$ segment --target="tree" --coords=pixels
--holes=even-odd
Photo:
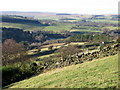
[[[3,65],[5,65],[17,62],[21,62],[26,54],[26,51],[23,45],[18,43],[16,43],[16,41],[12,39],[7,39],[3,42],[2,47],[2,59]]]
[[[63,59],[64,58],[68,57],[75,54],[79,53],[80,51],[76,45],[71,45],[63,47],[62,47],[55,52],[61,53],[60,54]]]
[[[23,48],[29,49],[29,43],[26,41],[21,41],[20,44],[21,44],[25,47]]]
[[[50,50],[54,49],[53,48],[53,45],[52,45],[47,48]]]

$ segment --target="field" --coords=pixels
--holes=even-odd
[[[72,32],[77,32],[75,31],[80,32],[103,32],[101,31],[88,29],[73,29],[69,31]]]
[[[51,14],[48,18],[48,16],[42,16],[35,19],[31,20],[31,23],[21,22],[19,21],[21,20],[26,20],[28,19],[17,17],[11,17],[12,19],[10,20],[13,20],[13,22],[5,21],[2,22],[2,26],[8,28],[18,28],[22,29],[26,31],[41,31],[39,30],[48,31],[58,32],[62,33],[60,32],[65,31],[76,32],[74,31],[81,32],[96,32],[101,33],[103,29],[107,29],[111,30],[118,29],[117,27],[112,27],[114,26],[109,27],[105,27],[104,25],[104,27],[100,26],[98,27],[92,26],[86,25],[88,26],[83,25],[79,25],[80,21],[81,22],[83,23],[87,22],[92,23],[90,22],[104,23],[113,24],[117,24],[118,22],[117,20],[103,19],[92,19],[82,18],[81,16],[77,17],[79,16],[68,16],[70,15],[66,16],[52,15]],[[35,23],[35,20],[37,20],[41,22],[45,22],[48,23],[49,21],[49,25],[45,25],[41,23],[42,24],[38,23]],[[3,21],[4,20],[8,20],[11,18],[4,17]],[[15,22],[18,21],[20,22],[18,23],[14,23],[15,20]],[[77,25],[78,25],[80,26],[78,28]],[[45,19],[44,17],[45,17],[47,18]],[[30,21],[29,18],[28,20]]]
[[[119,22],[116,20],[112,20],[100,19],[96,20],[98,19],[92,19],[94,20],[90,19],[86,20],[89,21],[96,22],[103,23],[101,22],[110,23],[117,24]]]
[[[29,54],[27,55],[32,55],[45,52],[50,51],[57,49],[58,49],[63,46],[74,45],[82,45],[88,42],[72,42],[68,44],[62,43],[57,43],[46,45],[41,46],[41,50],[42,51],[38,52],[37,53],[38,49],[29,50],[27,53]],[[47,54],[40,56],[38,55],[37,59],[38,58],[43,58],[47,57],[58,54],[56,53],[52,53],[51,54]],[[47,49],[51,46],[53,46],[52,50]]]
[[[100,27],[102,28],[98,27],[99,28],[91,27],[84,26],[80,28],[86,28],[84,29],[70,29],[75,25],[73,24],[59,24],[52,26],[41,26],[38,24],[25,24],[11,23],[4,23],[6,22],[2,23],[3,27],[12,28],[18,28],[22,29],[26,31],[38,31],[42,30],[47,31],[53,31],[58,32],[67,30],[68,31],[73,32],[77,31],[78,32],[103,32],[99,30],[96,29],[107,29],[111,30],[118,29],[118,27],[111,27],[113,26],[109,27]]]
[[[18,28],[22,29],[26,31],[38,31],[42,30],[47,31],[53,31],[58,32],[62,31],[69,30],[73,27],[71,26],[75,26],[72,24],[64,24],[60,23],[56,25],[52,26],[42,26],[38,24],[25,24],[11,23],[4,23],[6,22],[2,23],[3,27],[12,28]]]
[[[109,26],[111,27],[103,27],[102,29],[114,30],[120,28],[120,27],[115,27]]]
[[[118,64],[117,58],[118,60],[118,55],[113,55],[115,56],[111,56],[95,60],[88,62],[82,63],[84,64],[79,64],[66,67],[53,70],[42,74],[31,78],[30,79],[26,79],[22,81],[9,85],[11,89],[12,88],[104,88],[113,87],[117,87],[118,73],[117,66],[118,68],[117,62]]]
[[[51,31],[58,32],[68,30],[68,31],[75,25],[73,24],[69,24],[65,23],[67,24],[61,23],[57,23],[56,25],[52,26],[48,26],[43,29],[43,30],[47,31]]]
[[[3,27],[12,28],[18,28],[22,29],[26,31],[29,31],[38,30],[38,31],[43,29],[44,27],[45,26],[41,26],[38,24],[27,24],[13,23],[4,23],[6,22],[2,23]]]

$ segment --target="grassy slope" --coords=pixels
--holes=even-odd
[[[82,64],[74,65],[58,69],[53,70],[42,74],[19,82],[12,84],[11,88],[49,88],[51,87],[56,88],[60,87],[69,88],[87,88],[85,87],[91,88],[89,87],[95,88],[95,87],[99,88],[103,88],[108,87],[117,86],[117,76],[118,78],[117,73],[118,75],[117,64],[118,63],[117,60],[118,56],[116,54],[115,56],[111,56],[103,58],[98,60],[94,60],[89,62],[86,62]]]

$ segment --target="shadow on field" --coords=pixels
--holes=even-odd
[[[32,57],[36,57],[46,55],[54,53],[57,49],[52,50],[40,52],[29,56]]]

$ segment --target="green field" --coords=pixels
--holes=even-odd
[[[58,19],[63,19],[63,17],[61,16],[54,16],[56,17],[51,16],[49,17],[45,17],[47,18],[41,17],[37,19],[44,20],[56,20],[57,18],[57,21],[54,21],[55,24],[53,25],[47,26],[41,25],[43,24],[29,23],[16,23],[6,22],[2,22],[2,26],[8,28],[18,28],[22,29],[26,31],[41,31],[39,30],[49,31],[60,32],[61,34],[61,31],[69,31],[74,32],[72,31],[83,32],[103,32],[100,30],[107,29],[111,30],[118,29],[118,27],[112,27],[114,26],[108,27],[104,27],[98,26],[100,27],[88,26],[81,26],[77,27],[75,23],[71,23],[65,22],[67,23],[60,22],[65,20],[61,20]],[[111,23],[116,24],[119,22],[116,20],[111,20],[107,19],[109,20],[103,19],[84,19],[87,21],[101,23]],[[66,18],[72,18],[76,20],[66,20],[67,21],[73,22],[76,21],[81,21],[82,19],[80,17],[70,16]]]
[[[84,64],[79,64],[66,67],[53,70],[31,78],[30,79],[26,79],[22,81],[9,85],[11,89],[12,88],[104,88],[113,87],[117,87],[118,75],[118,60],[117,62],[118,55],[113,55],[115,56],[111,56],[100,59],[87,62],[83,63]]]
[[[114,30],[118,29],[119,28],[120,28],[120,27],[117,27],[110,26],[108,27],[103,27],[102,29]]]
[[[62,31],[69,30],[73,27],[71,26],[74,26],[74,24],[67,24],[57,23],[56,25],[52,26],[42,26],[38,24],[25,24],[11,23],[4,23],[6,22],[2,23],[3,28],[4,27],[11,28],[18,28],[22,29],[26,31],[32,31],[37,30],[37,31],[41,30],[48,31],[53,31],[58,32]]]
[[[100,19],[95,19],[91,20],[93,19],[88,19],[87,21],[97,22],[100,23],[98,22],[110,23],[117,24],[119,22],[116,20],[112,20]]]
[[[37,30],[37,31],[41,30],[48,31],[53,31],[58,32],[67,30],[73,32],[73,31],[84,32],[103,32],[99,30],[95,30],[97,29],[99,29],[101,28],[99,27],[95,27],[85,26],[81,26],[81,28],[86,28],[84,29],[70,29],[75,25],[73,24],[61,24],[61,23],[54,26],[41,26],[38,24],[25,24],[11,23],[2,23],[3,28],[4,27],[11,28],[18,28],[22,29],[26,31],[32,31]],[[101,29],[108,29],[111,30],[118,29],[118,27],[114,27],[110,26],[112,27],[102,27]]]
[[[56,32],[69,30],[68,31],[74,26],[74,24],[70,24],[66,23],[67,24],[61,23],[57,23],[56,25],[52,26],[48,26],[43,29],[43,30],[48,31],[55,31]]]
[[[85,29],[73,29],[69,31],[72,32],[77,32],[75,31],[80,32],[103,32],[98,30]]]
[[[65,30],[69,31],[73,32],[72,31],[85,32],[103,32],[101,31],[96,29],[100,29],[100,27],[96,27],[84,26],[80,26],[80,28],[85,28],[83,29],[70,29],[76,25],[74,24],[67,24],[57,23],[57,25],[53,26],[48,26],[43,29],[43,30],[48,31],[53,31],[57,32],[62,31],[67,31]]]
[[[83,19],[77,16],[65,16],[53,15],[48,15],[50,16],[47,15],[45,16],[35,17],[36,19],[43,20],[52,20],[61,21],[61,19],[66,18],[72,18],[76,20],[64,20],[67,21],[72,22],[77,21]]]
[[[2,23],[3,28],[4,27],[11,28],[19,28],[24,30],[27,31],[40,30],[41,30],[45,27],[43,26],[38,25],[40,24],[26,24],[12,23],[4,23],[6,22]]]

